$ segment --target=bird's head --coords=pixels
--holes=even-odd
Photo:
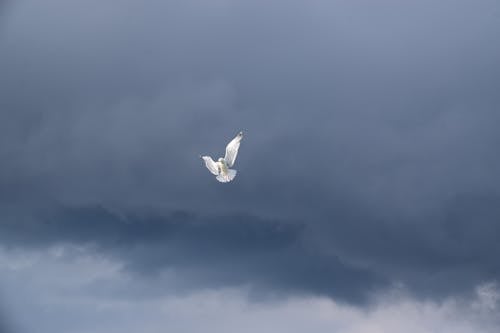
[[[224,161],[224,160],[221,156],[218,160],[218,162],[219,162],[223,163]]]

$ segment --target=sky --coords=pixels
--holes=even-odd
[[[500,144],[500,2],[492,0],[350,1],[177,0],[111,1],[18,0],[0,2],[0,333],[315,332],[351,333],[498,332],[500,325],[500,159],[498,148]],[[223,156],[225,146],[241,129],[245,134],[235,166],[239,173],[233,182],[221,185],[205,168],[198,155]]]

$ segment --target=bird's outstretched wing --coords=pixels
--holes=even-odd
[[[232,167],[233,166],[237,156],[240,145],[240,143],[243,137],[243,132],[239,132],[238,134],[226,147],[225,155],[224,160],[225,160],[228,167]]]
[[[210,156],[201,156],[201,157],[204,161],[206,166],[211,173],[217,176],[218,174],[219,176],[219,172],[217,164]]]

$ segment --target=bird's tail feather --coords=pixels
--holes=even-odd
[[[237,170],[232,169],[228,169],[227,172],[228,173],[223,173],[219,174],[216,178],[219,182],[223,182],[224,183],[232,181],[235,177],[237,173]]]

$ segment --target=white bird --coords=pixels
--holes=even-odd
[[[236,177],[237,171],[229,168],[233,166],[235,162],[243,135],[243,132],[239,132],[237,136],[232,140],[229,143],[226,147],[225,154],[225,158],[220,157],[216,163],[210,156],[200,156],[204,161],[206,166],[211,173],[217,176],[216,179],[220,182],[226,183],[231,181]]]

